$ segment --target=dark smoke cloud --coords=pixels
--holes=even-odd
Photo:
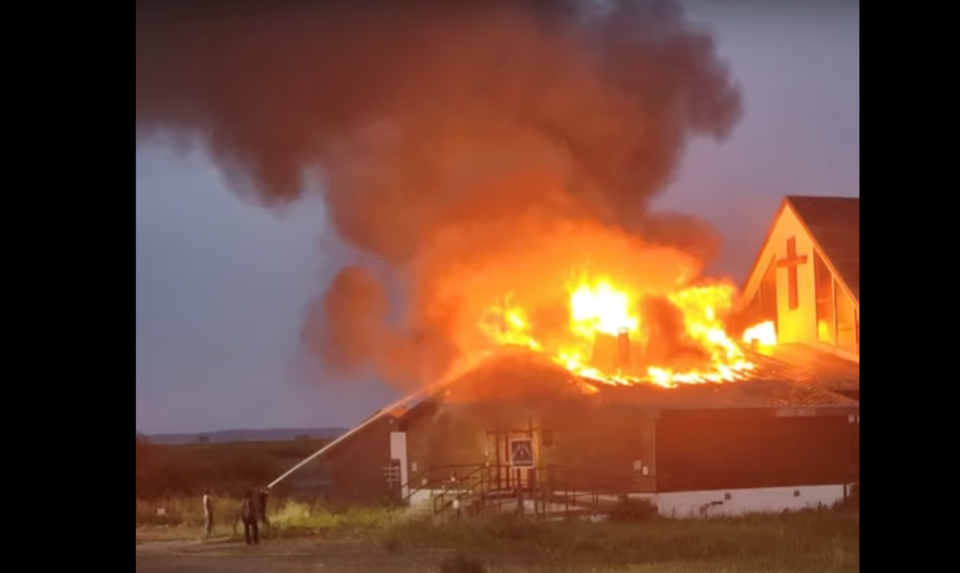
[[[688,138],[696,134],[724,138],[740,116],[740,95],[708,32],[689,24],[677,2],[525,0],[345,0],[338,2],[158,0],[138,2],[136,18],[136,107],[138,140],[161,131],[198,138],[240,191],[252,193],[267,206],[296,200],[307,187],[308,176],[317,173],[337,236],[353,247],[387,264],[408,292],[403,315],[387,329],[386,295],[376,275],[349,268],[333,284],[304,329],[331,365],[350,373],[365,363],[403,378],[421,378],[443,368],[456,353],[449,336],[457,310],[434,299],[439,269],[508,248],[525,234],[549,232],[555,218],[579,218],[616,226],[708,256],[716,238],[698,222],[648,214],[648,204],[670,181]]]

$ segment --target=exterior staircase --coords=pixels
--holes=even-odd
[[[537,472],[550,478],[523,490],[498,488],[494,468],[487,466],[457,467],[453,477],[432,482],[423,478],[426,472],[411,479],[411,483],[421,483],[419,488],[410,488],[410,493],[402,502],[405,518],[422,519],[441,522],[453,519],[482,515],[513,514],[521,513],[546,519],[575,518],[599,518],[624,499],[613,482],[608,484],[596,483],[596,479],[587,480],[563,468],[550,467]],[[574,487],[575,483],[584,484],[594,481],[594,488]],[[441,468],[445,473],[449,468]]]

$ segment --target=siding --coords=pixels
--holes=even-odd
[[[850,424],[846,416],[777,417],[766,415],[732,414],[712,412],[662,416],[657,423],[657,491],[665,492],[841,484],[849,481],[851,455]]]

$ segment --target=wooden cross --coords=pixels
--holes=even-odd
[[[787,268],[788,272],[788,302],[790,310],[795,310],[799,307],[798,292],[798,275],[797,266],[807,262],[807,255],[798,256],[796,252],[796,241],[795,237],[790,237],[787,241],[787,257],[778,261],[777,268]]]

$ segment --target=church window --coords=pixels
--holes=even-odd
[[[834,299],[834,290],[835,282],[832,274],[819,252],[815,250],[814,260],[817,339],[823,343],[835,345],[837,341],[837,329]]]
[[[851,353],[858,353],[858,344],[857,321],[856,310],[853,301],[840,284],[835,281],[836,305],[837,339],[837,344],[841,349]]]
[[[758,287],[744,312],[746,327],[769,321],[773,323],[776,330],[778,319],[776,269],[775,259],[772,257]]]

